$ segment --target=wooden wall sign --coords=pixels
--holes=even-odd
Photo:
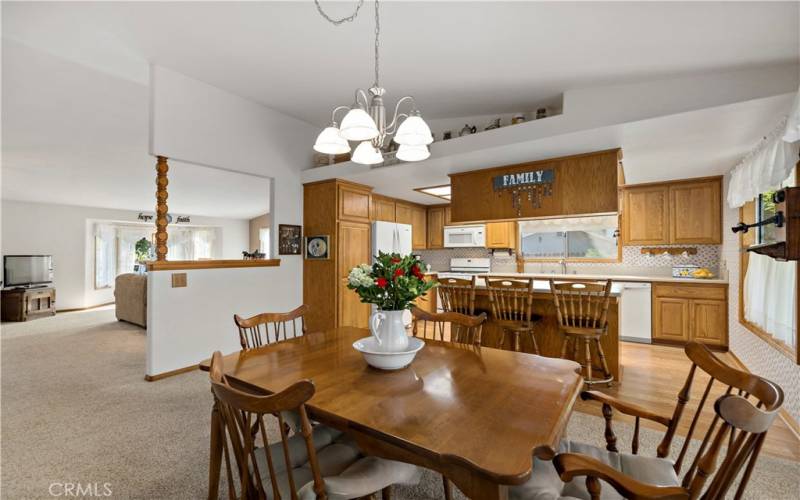
[[[493,178],[493,188],[502,196],[503,192],[511,192],[511,204],[517,211],[517,215],[520,216],[522,211],[522,198],[527,198],[534,208],[541,208],[542,196],[552,196],[552,185],[555,180],[555,172],[552,168],[545,170],[531,170],[522,172],[498,175]]]
[[[522,218],[565,216],[618,212],[618,171],[621,149],[614,149],[518,164],[451,174],[451,220],[455,223],[482,221],[512,220]],[[519,193],[519,203],[515,205],[513,198],[514,189]],[[525,200],[527,188],[531,188],[530,204]],[[534,190],[541,190],[541,197],[534,199]]]

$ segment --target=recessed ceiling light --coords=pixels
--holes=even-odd
[[[451,185],[440,185],[438,186],[433,186],[420,188],[416,188],[415,191],[416,191],[436,197],[450,201],[451,199]]]

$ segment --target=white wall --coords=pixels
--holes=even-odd
[[[272,254],[277,256],[277,224],[302,224],[303,188],[301,182],[301,170],[311,165],[312,145],[318,131],[316,127],[251,101],[165,68],[154,66],[151,71],[151,122],[150,153],[192,163],[271,177],[271,218]],[[302,256],[281,256],[280,267],[192,271],[188,273],[188,286],[184,289],[170,289],[167,272],[148,282],[148,374],[155,374],[197,363],[218,349],[228,352],[237,348],[232,321],[232,314],[272,310],[276,311],[294,308],[302,303]],[[213,285],[218,278],[220,286]]]
[[[728,270],[729,276],[729,339],[730,349],[747,367],[751,372],[764,377],[778,384],[785,393],[784,407],[795,420],[800,422],[800,366],[743,326],[739,321],[739,298],[740,260],[738,235],[729,230],[740,221],[738,209],[731,209],[724,201],[722,258]],[[724,193],[727,193],[730,174],[725,177]]]
[[[155,375],[190,366],[210,357],[215,349],[227,353],[236,351],[240,348],[238,331],[233,322],[233,315],[251,316],[268,309],[278,311],[287,311],[299,305],[294,297],[279,292],[283,288],[281,267],[209,269],[173,271],[187,274],[187,287],[171,288],[171,271],[156,271],[148,273],[148,299],[147,322],[148,326],[146,375]]]
[[[70,309],[88,307],[113,301],[113,289],[94,290],[93,247],[93,224],[98,220],[136,223],[138,212],[133,211],[2,200],[2,254],[53,254],[54,280],[57,291],[57,309]],[[222,234],[222,258],[241,259],[241,251],[249,246],[249,221],[245,219],[227,219],[192,216],[192,225],[206,225],[220,227]]]

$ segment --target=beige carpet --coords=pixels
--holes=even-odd
[[[143,381],[145,336],[143,329],[115,321],[112,307],[98,310],[65,314],[26,323],[2,324],[0,334],[2,393],[2,499],[52,498],[48,491],[53,483],[98,484],[101,495],[107,482],[114,499],[192,499],[206,496],[209,413],[211,399],[205,373],[193,372],[152,383]],[[798,498],[800,464],[762,456],[748,490],[748,498],[778,499]],[[571,438],[602,445],[602,419],[578,413],[573,416],[568,432]],[[418,487],[396,489],[397,499],[430,499],[442,497],[440,477],[430,472]],[[660,434],[644,429],[642,435],[644,452],[654,449]],[[630,426],[618,424],[620,443],[629,442]]]

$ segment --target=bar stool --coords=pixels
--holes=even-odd
[[[551,279],[550,286],[554,301],[560,330],[564,336],[562,341],[561,358],[566,358],[569,341],[573,341],[573,359],[577,362],[581,343],[584,348],[584,359],[581,365],[585,372],[585,381],[587,385],[606,383],[610,388],[613,377],[610,371],[599,339],[607,333],[608,326],[607,317],[612,281],[600,282],[580,282],[558,283]],[[601,365],[603,378],[593,378],[593,364],[591,350],[591,343],[594,343]]]
[[[541,320],[541,316],[532,313],[533,292],[534,278],[504,277],[486,277],[485,279],[492,309],[493,321],[502,329],[501,346],[505,343],[507,337],[511,336],[513,340],[512,346],[514,351],[520,351],[520,335],[527,334],[531,340],[534,353],[539,355],[539,349],[534,333],[534,324]]]
[[[468,279],[449,277],[436,279],[439,284],[437,288],[440,301],[440,305],[443,312],[454,312],[470,316],[474,315],[474,311],[476,288],[476,281],[477,277],[473,276],[472,278]]]

